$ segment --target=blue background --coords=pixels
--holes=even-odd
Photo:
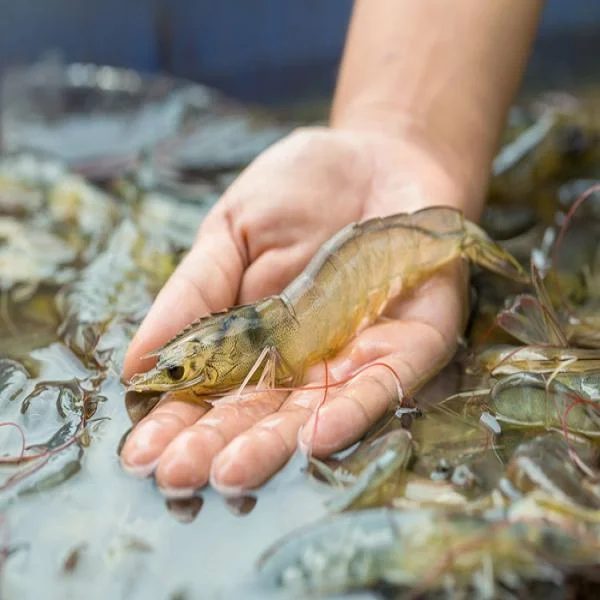
[[[129,67],[145,72],[165,72],[213,85],[242,100],[275,103],[305,99],[331,92],[352,4],[349,0],[0,0],[0,68],[36,61],[48,50],[59,50],[66,61],[80,61]],[[573,73],[581,70],[586,57],[597,55],[600,26],[600,3],[596,0],[551,0],[547,3],[530,69],[533,79],[541,71],[556,85],[564,83]]]

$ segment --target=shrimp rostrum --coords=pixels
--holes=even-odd
[[[342,229],[323,245],[303,272],[280,294],[202,318],[186,328],[153,354],[158,357],[156,368],[132,378],[130,388],[137,391],[172,391],[190,389],[197,396],[221,395],[250,383],[265,382],[272,385],[300,384],[307,367],[337,354],[357,333],[377,319],[391,299],[409,295],[422,283],[451,262],[463,258],[499,274],[521,281],[527,280],[522,268],[514,258],[491,240],[483,230],[463,217],[459,210],[448,207],[430,207],[414,213],[403,213],[351,224]]]

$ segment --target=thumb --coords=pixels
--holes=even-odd
[[[148,369],[152,364],[152,359],[141,359],[145,354],[162,345],[188,324],[210,312],[221,310],[235,303],[245,265],[244,255],[235,240],[224,212],[217,207],[206,218],[194,245],[178,266],[161,291],[133,339],[126,353],[123,369],[123,378],[128,381],[134,373]]]

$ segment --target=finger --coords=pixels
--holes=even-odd
[[[156,482],[165,495],[172,497],[187,496],[207,483],[211,464],[214,458],[230,441],[250,428],[266,416],[278,410],[287,394],[280,392],[257,392],[238,400],[219,404],[208,414],[180,432],[164,451],[159,461],[156,471]]]
[[[360,373],[340,390],[333,393],[331,398],[319,412],[310,418],[300,437],[301,444],[312,449],[313,455],[322,457],[346,447],[357,440],[399,400],[399,393],[405,396],[411,393],[447,363],[454,353],[455,343],[445,337],[432,325],[419,321],[393,321],[374,326],[363,332],[329,368],[333,378],[338,378],[361,369]],[[364,367],[373,363],[372,367]]]
[[[129,347],[124,361],[123,376],[127,381],[135,373],[149,368],[153,363],[149,360],[142,360],[142,356],[166,342],[184,327],[198,318],[212,311],[220,310],[234,303],[236,298],[245,263],[244,257],[230,232],[227,220],[222,211],[216,211],[206,219],[195,244],[179,265],[157,297],[150,311],[144,320]]]
[[[153,471],[162,453],[169,444],[180,432],[200,418],[210,409],[209,405],[191,403],[172,400],[166,395],[149,415],[139,422],[128,437],[121,451],[120,457],[123,468],[137,476],[146,477]]]
[[[306,392],[293,392],[278,412],[263,419],[231,442],[214,459],[210,472],[210,484],[223,494],[236,494],[260,486],[286,463],[295,451],[298,432],[311,415],[313,409],[322,399],[323,394],[321,390]]]

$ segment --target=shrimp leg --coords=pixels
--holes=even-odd
[[[262,383],[267,369],[271,369],[271,365],[276,359],[277,350],[273,347],[265,347],[261,352],[255,363],[249,371],[245,378],[238,389],[235,396],[235,400],[239,400],[244,390],[254,375],[265,361],[266,359],[266,363],[259,381],[260,386]]]
[[[407,431],[406,443],[395,448],[389,448],[375,461],[369,465],[359,476],[350,489],[327,502],[327,509],[332,512],[341,512],[345,510],[368,507],[379,502],[378,493],[382,491],[385,485],[389,485],[391,480],[400,473],[405,470],[412,456],[412,439]]]
[[[313,457],[310,457],[309,461],[310,465],[314,468],[318,475],[324,478],[329,485],[342,489],[344,488],[344,484],[341,477],[336,474],[333,469],[324,462],[320,460]]]
[[[240,399],[246,387],[264,363],[261,375],[256,386],[257,390],[262,390],[263,388],[267,390],[274,389],[278,379],[277,374],[278,370],[283,370],[285,375],[291,370],[275,346],[268,346],[263,349],[252,367],[235,393],[233,400],[236,401]]]

